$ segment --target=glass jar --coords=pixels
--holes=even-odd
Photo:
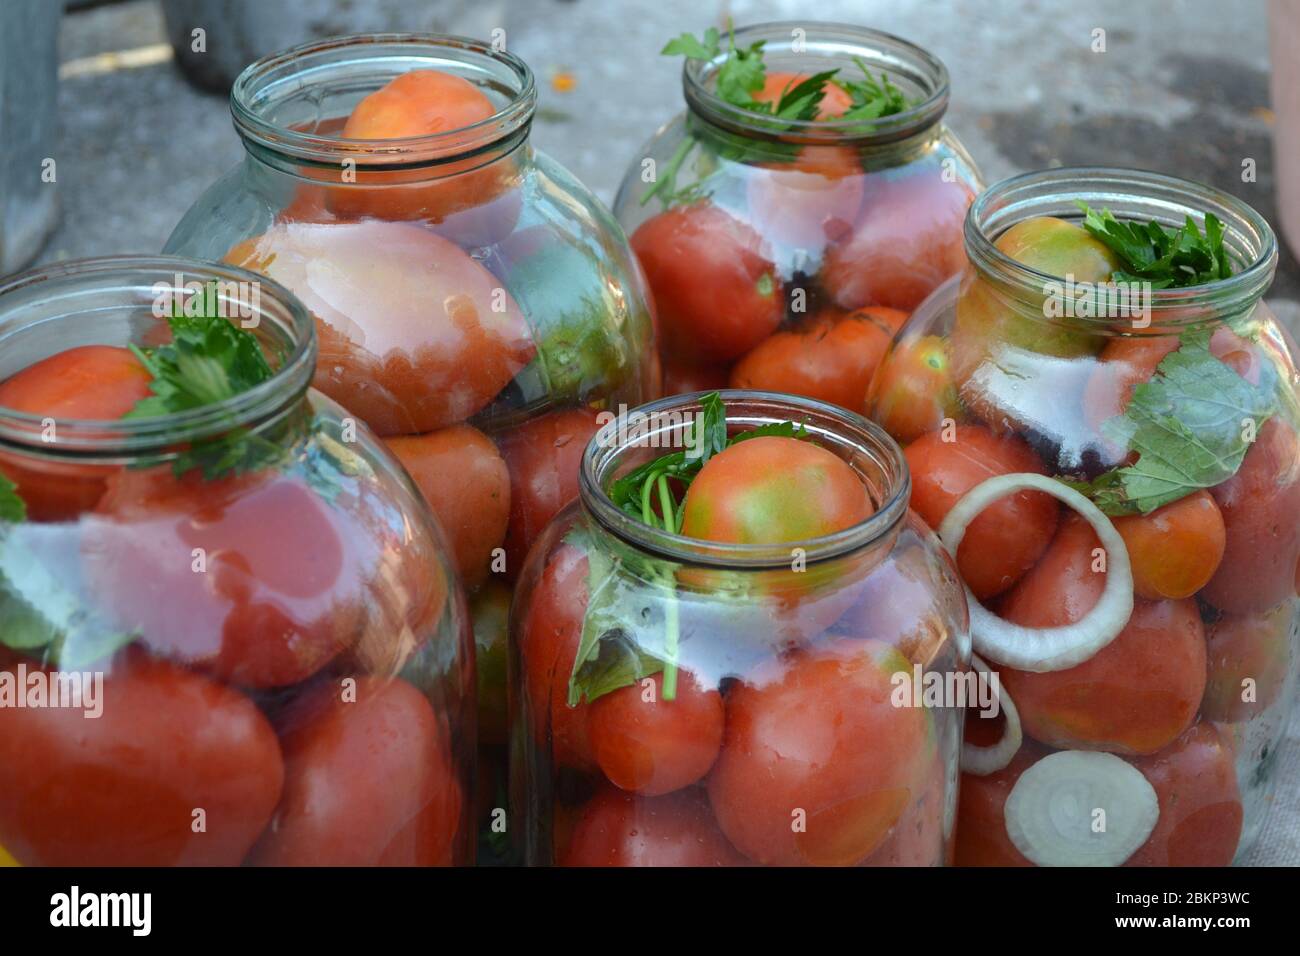
[[[6,478],[4,521],[0,524],[0,846],[22,865],[459,865],[471,861],[470,782],[474,768],[474,661],[463,596],[436,522],[394,457],[341,407],[309,386],[316,363],[314,328],[304,307],[284,287],[248,271],[183,258],[106,258],[57,264],[10,279],[0,287],[0,473]],[[251,332],[273,370],[272,378],[221,401],[180,412],[124,419],[102,407],[104,419],[58,418],[35,407],[55,408],[60,396],[105,402],[117,383],[108,374],[33,382],[34,372],[88,348],[129,357],[121,346],[148,348],[169,342],[171,309],[208,308]]]
[[[590,192],[528,141],[538,92],[527,64],[488,43],[446,36],[377,34],[337,38],[306,44],[251,64],[231,89],[231,113],[247,151],[242,163],[213,185],[180,220],[165,249],[229,262],[265,273],[293,291],[313,315],[321,345],[314,385],[371,426],[409,470],[447,532],[461,577],[473,597],[481,645],[496,633],[494,661],[501,662],[500,591],[515,578],[533,539],[577,490],[578,459],[602,409],[637,405],[660,394],[659,364],[642,280],[619,225]],[[438,71],[459,95],[482,103],[485,119],[429,135],[384,139],[343,138],[345,126],[362,100],[413,71]],[[504,762],[503,668],[484,669],[485,742]]]
[[[725,545],[657,530],[616,507],[606,492],[614,478],[685,443],[702,406],[699,395],[663,399],[610,422],[588,445],[583,458],[580,499],[561,512],[530,555],[512,610],[512,796],[526,863],[567,865],[940,865],[948,859],[955,808],[961,712],[910,690],[934,676],[964,673],[969,653],[965,605],[955,570],[925,526],[908,511],[909,479],[901,453],[879,428],[827,404],[792,396],[738,391],[722,393],[730,433],[790,420],[804,424],[811,439],[849,463],[868,488],[876,512],[865,521],[823,538],[777,545]]]
[[[656,306],[666,394],[718,387],[766,389],[806,395],[861,412],[870,375],[902,321],[936,286],[963,267],[961,224],[967,207],[982,185],[973,160],[942,120],[948,104],[948,70],[931,53],[889,34],[847,25],[794,22],[753,25],[734,31],[737,49],[762,41],[770,94],[778,95],[784,83],[833,69],[843,78],[887,77],[907,99],[903,111],[871,121],[834,119],[849,105],[849,95],[832,84],[821,104],[825,119],[784,121],[730,104],[717,94],[717,77],[726,54],[709,61],[688,59],[682,75],[687,109],[654,135],[626,173],[614,206],[647,275]]]
[[[958,566],[970,590],[974,649],[996,671],[1018,714],[1018,727],[967,727],[967,739],[1001,739],[1003,760],[963,777],[957,862],[969,864],[1072,863],[1226,865],[1250,847],[1271,798],[1277,746],[1295,696],[1300,572],[1300,391],[1295,344],[1261,299],[1273,278],[1278,248],[1268,223],[1244,203],[1211,187],[1145,171],[1080,167],[1031,173],[998,183],[976,199],[965,222],[967,269],[918,308],[872,382],[869,413],[903,444],[913,475],[915,509],[958,546]],[[1082,229],[1079,201],[1118,218],[1210,230],[1209,215],[1221,222],[1230,276],[1183,288],[1152,288],[1114,274],[1116,260]],[[1113,825],[1104,837],[1079,814],[1107,813]]]

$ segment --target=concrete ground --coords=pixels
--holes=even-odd
[[[992,181],[1017,171],[1076,162],[1155,168],[1207,182],[1239,195],[1275,222],[1266,19],[1263,0],[1225,4],[1217,0],[1046,2],[1035,0],[819,0],[816,18],[867,24],[908,37],[943,57],[953,77],[949,121]],[[155,0],[135,0],[85,9],[65,16],[62,33],[61,139],[55,154],[64,216],[39,261],[109,253],[157,251],[199,192],[242,156],[224,97],[198,92],[184,81],[167,57],[161,13]],[[740,23],[799,18],[811,9],[807,0],[497,0],[510,47],[533,66],[542,92],[534,140],[609,201],[641,142],[682,107],[678,64],[656,56],[666,39],[684,30],[698,31],[730,14]],[[1275,756],[1282,779],[1276,808],[1251,862],[1300,864],[1300,720]],[[1285,249],[1271,298],[1293,329],[1300,325],[1300,265]],[[431,8],[484,7],[493,0],[433,0]],[[1242,182],[1244,159],[1256,160],[1257,181]],[[1092,52],[1096,29],[1105,30],[1106,52]],[[135,50],[127,59],[102,55]]]

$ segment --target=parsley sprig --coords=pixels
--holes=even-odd
[[[147,348],[131,345],[132,350],[153,377],[150,388],[153,394],[137,403],[124,419],[159,417],[198,409],[223,402],[269,380],[275,374],[255,335],[218,314],[216,288],[208,285],[200,295],[202,307],[190,312],[177,300],[168,321],[173,341],[163,345]],[[199,467],[207,480],[257,470],[279,461],[284,456],[281,446],[241,425],[214,437],[193,443],[173,461],[173,473],[180,475]]]
[[[1153,220],[1146,222],[1120,221],[1106,208],[1099,213],[1082,201],[1075,201],[1084,214],[1083,227],[1118,256],[1123,266],[1112,274],[1113,281],[1132,283],[1150,282],[1153,289],[1180,288],[1201,285],[1232,276],[1232,264],[1224,246],[1224,226],[1214,214],[1206,213],[1204,234],[1189,215],[1180,229],[1172,230]]]

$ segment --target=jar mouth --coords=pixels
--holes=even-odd
[[[73,347],[89,345],[125,346],[136,342],[146,330],[157,327],[159,302],[168,303],[215,282],[215,300],[223,315],[237,317],[270,356],[274,373],[269,380],[220,402],[174,414],[138,419],[58,419],[51,435],[49,416],[0,407],[0,442],[49,456],[66,453],[120,456],[208,438],[271,417],[302,396],[310,384],[315,369],[317,346],[313,321],[304,306],[281,284],[245,269],[185,257],[163,255],[151,257],[117,256],[70,260],[24,272],[0,283],[0,382],[41,360]]]
[[[348,159],[375,170],[400,169],[458,160],[502,147],[527,134],[535,108],[537,95],[532,71],[522,60],[488,42],[449,34],[353,34],[309,42],[258,60],[243,70],[231,89],[231,111],[236,128],[245,141],[296,160],[336,167]],[[332,122],[338,129],[355,104],[396,77],[416,69],[436,69],[466,78],[499,104],[494,116],[461,128],[412,137],[373,140],[344,138],[329,127]]]
[[[632,453],[649,449],[650,458],[683,447],[687,427],[701,413],[706,392],[677,395],[646,404],[605,423],[585,448],[580,468],[579,495],[584,508],[607,531],[635,547],[681,563],[744,570],[790,568],[792,552],[798,548],[808,565],[854,552],[885,538],[906,514],[911,492],[910,472],[900,447],[881,427],[856,414],[824,402],[782,393],[725,389],[719,393],[726,409],[728,427],[742,430],[791,420],[804,426],[809,436],[847,460],[867,485],[876,509],[867,519],[841,531],[814,538],[770,544],[730,544],[689,537],[654,528],[620,509],[608,496],[609,483],[636,464],[627,460]]]
[[[708,121],[736,133],[785,141],[818,143],[851,141],[863,145],[890,143],[909,138],[935,125],[946,112],[949,95],[949,75],[944,63],[928,51],[898,36],[869,28],[832,22],[780,21],[743,27],[733,32],[737,48],[765,40],[764,60],[769,72],[792,72],[807,75],[838,67],[844,75],[858,75],[855,58],[863,60],[875,76],[883,71],[913,104],[899,113],[873,120],[776,120],[731,104],[718,96],[714,88],[716,75],[726,56],[725,51],[709,61],[688,60],[683,68],[683,88],[689,108]]]
[[[1203,322],[1208,311],[1224,315],[1248,306],[1264,294],[1273,279],[1278,255],[1276,237],[1266,220],[1248,204],[1215,187],[1153,171],[1112,167],[1064,167],[1012,176],[987,188],[969,207],[964,225],[966,255],[981,276],[1015,299],[1041,304],[1046,289],[1059,285],[1064,277],[1051,275],[1018,262],[999,250],[994,242],[1010,227],[1031,217],[1052,216],[1077,223],[1083,216],[1074,201],[1081,200],[1098,212],[1107,207],[1120,219],[1153,219],[1168,227],[1181,227],[1189,216],[1203,232],[1206,213],[1214,214],[1224,225],[1224,245],[1238,269],[1228,278],[1193,286],[1149,291],[1150,308],[1167,326]],[[1109,318],[1072,318],[1077,323],[1111,325]]]

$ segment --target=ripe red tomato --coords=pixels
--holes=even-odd
[[[153,652],[202,669],[231,682],[259,688],[294,684],[312,675],[357,641],[365,612],[366,584],[376,565],[372,539],[356,534],[347,516],[295,477],[270,472],[205,481],[196,469],[178,479],[166,467],[145,471],[125,470],[115,475],[95,514],[84,519],[82,559],[89,587],[108,617],[124,630],[137,632]]]
[[[0,408],[51,418],[57,430],[61,421],[119,419],[150,394],[151,375],[129,349],[94,344],[69,349],[34,363],[0,383]],[[55,462],[43,462],[31,456],[23,457],[0,454],[0,471],[13,482],[26,505],[29,519],[44,521],[68,520],[93,507],[103,494],[106,469]]]
[[[696,366],[671,362],[665,364],[663,371],[663,392],[665,396],[696,392],[721,390],[729,387],[729,369],[724,365]]]
[[[384,436],[429,432],[467,419],[485,407],[531,360],[536,350],[529,326],[515,301],[492,274],[453,243],[418,225],[373,221],[349,223],[279,223],[261,235],[237,244],[224,259],[269,276],[291,289],[315,317],[320,350],[314,384]]]
[[[944,834],[946,776],[942,762],[936,753],[932,766],[926,775],[927,785],[919,797],[906,809],[884,841],[864,863],[866,867],[924,867],[951,864]]]
[[[891,701],[892,675],[911,666],[895,649],[875,641],[847,641],[816,654],[800,653],[783,662],[775,662],[729,690],[726,703],[727,722],[722,751],[706,783],[712,807],[722,829],[734,845],[755,862],[777,865],[853,865],[864,860],[881,844],[907,808],[926,788],[924,771],[933,761],[934,744],[928,715],[922,707],[896,707]]]
[[[286,771],[284,794],[270,826],[254,850],[251,862],[265,866],[445,866],[465,861],[460,839],[464,800],[445,720],[436,713],[421,692],[402,679],[359,676],[353,685],[325,680],[299,697],[279,716]]]
[[[509,158],[486,163],[478,154],[473,158],[441,163],[434,174],[426,168],[407,171],[369,171],[364,163],[357,163],[356,181],[328,190],[329,208],[342,217],[372,217],[385,220],[426,220],[438,223],[455,213],[487,203],[516,181],[519,171]],[[485,122],[497,112],[496,106],[477,86],[462,77],[437,70],[413,70],[398,76],[357,103],[340,133],[345,138],[359,140],[403,139],[448,133]],[[464,145],[448,146],[448,155]],[[340,180],[339,173],[330,173],[328,179]],[[326,178],[325,174],[315,173],[316,178]]]
[[[1164,598],[1180,599],[1192,596],[1210,580],[1222,560],[1226,539],[1223,517],[1212,496],[1203,489],[1145,515],[1120,516],[1112,521],[1124,540],[1132,563],[1135,592],[1141,597],[1156,600]]]
[[[905,454],[912,476],[912,507],[933,528],[938,528],[944,517],[966,493],[989,478],[1012,473],[1047,473],[1033,449],[1016,437],[997,435],[980,425],[955,425],[950,434],[943,429],[922,436],[906,447]],[[1007,590],[1029,570],[1049,546],[1055,532],[1060,508],[1055,500],[1042,492],[1028,491],[1004,497],[985,509],[969,526],[957,554],[957,564],[972,592],[983,602]]]
[[[1231,864],[1241,835],[1243,813],[1232,752],[1212,723],[1199,722],[1160,752],[1132,760],[1156,791],[1160,814],[1151,836],[1128,860],[1125,866],[1184,866],[1221,867]]]
[[[727,842],[712,817],[707,802],[698,790],[689,790],[656,797],[637,797],[611,787],[604,787],[583,806],[568,838],[558,842],[557,864],[569,867],[745,866],[748,862]]]
[[[765,340],[735,365],[730,376],[730,387],[735,388],[785,392],[821,400],[856,411],[863,410],[871,378],[895,333],[907,319],[907,314],[893,309],[867,307],[847,315],[825,314],[814,318],[804,329],[778,332]]]
[[[479,431],[468,425],[455,425],[425,435],[393,437],[387,440],[387,444],[404,466],[433,510],[446,534],[466,588],[475,588],[488,578],[494,550],[504,543],[510,511],[510,473],[495,444]]]
[[[536,743],[543,748],[549,746],[556,764],[582,770],[594,769],[596,765],[588,730],[588,706],[585,702],[571,708],[567,703],[570,678],[578,648],[589,596],[587,578],[589,571],[587,557],[577,548],[567,544],[551,555],[534,591],[518,605],[524,621],[519,653],[523,675],[523,702]]]
[[[946,420],[960,421],[961,407],[952,377],[944,339],[931,335],[900,344],[887,356],[870,382],[868,405],[869,414],[904,446],[928,432],[941,428]]]
[[[986,776],[965,773],[961,776],[957,817],[955,863],[960,867],[1014,866],[1028,867],[1033,865],[1012,843],[1006,831],[1005,802],[1022,773],[1048,752],[1031,741],[1026,741],[1006,767]]]
[[[688,489],[683,504],[683,535],[720,542],[769,544],[810,539],[845,529],[866,520],[875,510],[863,479],[842,459],[830,451],[806,440],[777,436],[762,436],[741,441],[708,459]]]
[[[893,178],[876,177],[866,183],[865,204],[854,232],[827,249],[821,280],[839,307],[850,310],[869,305],[885,306],[910,312],[945,280],[961,271],[965,263],[962,224],[973,194],[965,183],[945,181],[939,168],[926,166]]]
[[[730,362],[756,346],[776,330],[785,313],[783,288],[761,235],[714,204],[704,201],[668,209],[641,224],[629,239],[638,258],[654,297],[663,351],[680,363],[701,364]]]
[[[1016,704],[1025,732],[1043,743],[1063,749],[1102,750],[1120,754],[1150,754],[1167,745],[1193,722],[1204,691],[1206,678],[1206,641],[1197,605],[1191,599],[1152,601],[1138,599],[1129,622],[1115,639],[1086,662],[1061,671],[1029,673],[1002,666],[1000,677]],[[1106,571],[1094,569],[1099,541],[1088,523],[1072,515],[1064,524],[1048,552],[1005,598],[1000,609],[1007,620],[1028,627],[1054,627],[1076,622],[1093,606],[1105,585]]]
[[[510,513],[505,542],[507,576],[513,577],[521,569],[532,543],[561,509],[578,495],[580,463],[589,440],[599,429],[598,413],[588,408],[569,408],[542,415],[498,436],[498,445],[510,472]]]
[[[674,700],[663,700],[663,677],[662,673],[599,697],[590,707],[588,730],[594,757],[607,778],[620,789],[650,796],[665,794],[693,784],[707,773],[717,756],[723,734],[724,714],[721,696],[716,689],[704,689],[690,672],[679,669]]]
[[[172,665],[129,651],[103,680],[102,715],[89,720],[80,709],[0,707],[0,843],[26,866],[234,866],[244,858],[268,823],[281,794],[285,771],[274,731],[255,705],[238,691]]]
[[[1223,614],[1207,627],[1208,678],[1201,709],[1203,718],[1230,723],[1244,722],[1266,710],[1277,700],[1286,684],[1290,667],[1290,631],[1295,613],[1294,602],[1288,602],[1268,611],[1246,616]]]
[[[1213,606],[1228,613],[1245,614],[1264,611],[1293,596],[1295,584],[1295,566],[1300,557],[1300,444],[1292,427],[1277,417],[1265,421],[1235,476],[1210,490],[1223,515],[1226,531],[1226,543],[1222,563],[1201,594]]]

